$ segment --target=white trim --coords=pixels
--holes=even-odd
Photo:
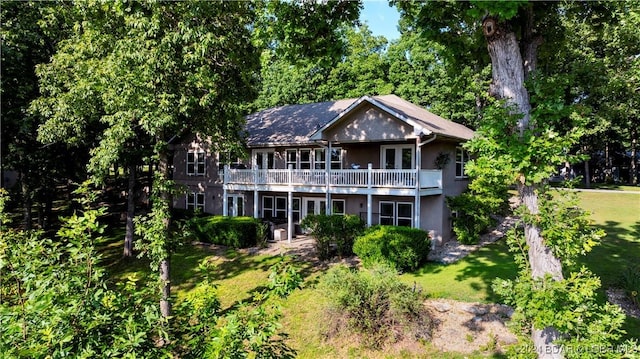
[[[460,179],[469,178],[466,174],[466,169],[465,171],[466,164],[469,160],[469,156],[468,152],[464,149],[462,147],[458,146],[455,150],[455,177],[456,179]],[[462,166],[461,167],[461,175],[458,175],[458,165]],[[460,154],[460,161],[458,158],[458,154]]]
[[[396,226],[400,225],[399,222],[401,219],[407,221],[409,227],[413,227],[414,223],[413,219],[414,209],[414,203],[410,202],[396,202],[396,209],[395,224]],[[411,208],[410,213],[408,217],[400,217],[400,211],[399,209],[400,205],[409,205]]]
[[[285,196],[274,196],[274,210],[273,208],[274,213],[273,217],[275,218],[287,218],[288,214],[288,198]],[[282,204],[283,202],[283,207],[278,206],[278,201],[280,200]],[[281,217],[278,216],[279,212],[280,213],[284,215]]]
[[[273,218],[275,214],[275,201],[273,196],[262,196],[261,205],[261,214],[262,218]],[[270,208],[266,209],[265,204],[265,199],[271,199],[272,204]],[[265,217],[265,211],[267,210],[271,211],[271,216],[267,217],[266,215]]]
[[[382,225],[382,219],[391,219],[391,225],[398,226],[399,224],[399,220],[406,221],[409,227],[414,227],[414,212],[415,210],[414,203],[410,202],[402,201],[379,201],[378,223]],[[399,212],[399,207],[402,205],[407,205],[411,207],[411,212],[408,217],[400,217]],[[383,216],[382,205],[391,205],[392,209],[392,214]]]
[[[193,191],[187,193],[185,197],[185,208],[188,210],[192,210],[194,211],[198,209],[204,212],[206,207],[206,197],[204,192],[197,192]],[[202,200],[200,204],[200,199]]]
[[[331,204],[332,202],[331,209],[331,214],[344,215],[346,214],[346,200],[344,199],[332,199]],[[335,209],[335,203],[338,203],[336,202],[341,202],[343,211],[341,212],[336,212]]]
[[[392,149],[396,150],[394,161],[395,165],[393,169],[414,169],[416,164],[416,153],[415,146],[410,144],[406,144],[400,145],[380,145],[380,164],[382,169],[386,169],[386,152],[387,149]],[[411,160],[412,162],[408,168],[402,168],[402,150],[411,148]]]
[[[186,171],[185,171],[188,176],[202,176],[206,175],[206,155],[205,151],[199,150],[190,149],[187,151],[186,166]],[[190,172],[190,166],[193,166],[193,170]],[[201,165],[202,167],[202,171],[198,170]],[[189,158],[193,155],[193,159]],[[200,159],[201,155],[203,157]]]
[[[382,225],[382,220],[383,218],[387,219],[391,219],[391,224],[384,224],[387,225],[395,225],[395,202],[391,201],[379,201],[378,219],[378,223]],[[383,216],[382,206],[385,205],[389,205],[390,203],[392,211],[391,216],[387,215]]]
[[[252,167],[254,168],[269,169],[275,169],[276,165],[276,158],[274,149],[253,149],[252,152],[251,159]],[[258,164],[257,161],[257,157],[259,153],[264,155],[265,153],[267,158],[263,158],[262,163]],[[273,156],[272,166],[273,167],[269,168],[268,164],[270,163],[268,159],[269,155]]]
[[[227,211],[228,209],[227,215],[232,217],[239,216],[244,216],[246,202],[244,198],[244,195],[240,194],[228,194],[227,197]],[[239,212],[238,208],[238,204],[242,201],[241,209]],[[229,208],[229,204],[231,204],[231,208]]]
[[[392,116],[411,126],[414,130],[414,135],[418,137],[422,135],[429,135],[434,132],[424,128],[418,123],[412,119],[403,115],[400,113],[395,111],[371,97],[367,96],[363,96],[355,101],[344,110],[315,132],[309,137],[312,140],[322,140],[322,133],[331,127],[341,119],[350,113],[362,103],[366,101],[372,105],[382,110]]]

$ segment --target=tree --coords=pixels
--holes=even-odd
[[[46,142],[54,131],[73,140],[80,139],[85,127],[93,123],[101,124],[100,143],[91,150],[90,168],[101,172],[123,157],[129,144],[147,144],[151,147],[156,167],[153,183],[152,212],[139,221],[136,230],[142,237],[136,246],[150,257],[152,267],[158,271],[161,290],[160,308],[164,319],[170,316],[170,254],[175,242],[171,232],[171,215],[172,195],[177,191],[170,179],[171,155],[168,145],[170,139],[186,131],[214,139],[211,150],[222,152],[235,149],[241,144],[243,129],[242,114],[246,104],[256,97],[259,62],[258,51],[254,44],[270,45],[277,40],[285,53],[301,52],[305,56],[318,56],[325,45],[335,46],[335,30],[341,22],[357,19],[360,3],[340,1],[323,4],[307,2],[221,2],[133,3],[117,1],[96,6],[92,3],[74,3],[71,9],[74,21],[73,32],[59,47],[51,62],[38,68],[42,95],[33,105],[33,111],[47,117],[47,122],[40,127],[39,138]],[[314,31],[307,31],[306,20],[301,23],[300,14],[308,20],[319,20]],[[264,24],[274,19],[282,23],[282,28]],[[274,34],[273,40],[264,41],[263,34]],[[262,13],[259,22],[255,11]]]
[[[68,29],[63,24],[59,24],[51,31],[44,31],[39,25],[53,11],[62,11],[65,5],[57,4],[45,4],[38,2],[6,2],[1,8],[3,23],[0,33],[2,37],[2,67],[1,86],[2,102],[1,147],[2,158],[0,162],[2,169],[18,171],[20,194],[24,216],[24,227],[29,231],[33,226],[33,208],[37,207],[39,227],[47,229],[53,220],[51,211],[56,192],[56,185],[68,179],[79,180],[84,176],[83,159],[87,158],[86,147],[72,152],[64,145],[43,146],[36,138],[36,129],[44,120],[40,115],[27,112],[30,102],[39,95],[35,69],[37,64],[47,61],[54,53],[59,40],[64,37]],[[70,156],[77,161],[69,161]]]
[[[347,98],[357,98],[364,95],[384,95],[392,92],[393,87],[388,80],[388,65],[385,52],[388,41],[382,36],[374,36],[366,24],[356,27],[346,27],[343,32],[346,46],[344,54],[340,60],[330,70],[329,74],[320,88],[320,92],[324,93],[327,100]]]
[[[479,62],[471,63],[460,63],[451,56],[446,46],[434,41],[430,41],[421,36],[418,30],[403,29],[399,40],[390,45],[386,56],[389,64],[389,81],[394,85],[394,93],[401,97],[421,106],[428,108],[433,112],[443,117],[476,129],[480,118],[481,110],[488,100],[485,89],[490,77],[490,66]]]
[[[553,235],[554,231],[539,220],[547,210],[553,212],[557,205],[541,199],[545,190],[543,183],[555,170],[555,165],[572,160],[564,148],[576,142],[581,133],[580,116],[564,103],[565,98],[559,94],[566,85],[563,76],[554,77],[553,69],[539,68],[539,49],[544,40],[551,44],[564,34],[559,20],[566,9],[560,10],[560,5],[522,2],[477,3],[457,3],[445,6],[431,2],[416,6],[405,3],[398,3],[406,16],[415,16],[417,24],[425,28],[424,34],[449,45],[453,50],[479,46],[477,35],[482,28],[492,67],[492,82],[488,92],[503,104],[506,111],[487,107],[483,116],[479,139],[471,144],[471,149],[478,152],[478,171],[500,171],[501,175],[514,180],[522,206],[519,213],[523,216],[524,243],[517,242],[526,253],[524,260],[526,267],[521,278],[532,288],[552,302],[565,304],[559,290],[553,291],[545,288],[569,286],[580,281],[581,275],[567,275],[573,257],[590,249],[599,236],[582,227],[563,241],[556,241]],[[564,337],[559,328],[563,324],[540,312],[526,312],[531,323],[531,339],[539,357],[560,357],[564,354],[558,342]],[[557,222],[571,221],[572,213]],[[563,124],[567,119],[571,126]],[[584,298],[593,298],[591,293]],[[601,334],[601,338],[611,338]]]
[[[159,270],[162,293],[160,304],[162,314],[166,319],[170,314],[169,259],[172,245],[170,208],[173,189],[170,179],[170,155],[167,141],[185,129],[221,140],[214,144],[220,148],[237,143],[242,130],[241,103],[253,98],[255,91],[255,72],[258,67],[257,51],[250,41],[250,25],[253,19],[253,9],[250,3],[237,2],[126,3],[118,1],[97,6],[89,3],[75,3],[73,9],[77,19],[71,36],[61,43],[51,62],[39,68],[42,97],[33,105],[37,112],[49,118],[40,131],[40,138],[46,141],[54,128],[72,138],[78,138],[87,124],[100,123],[103,129],[98,146],[92,149],[90,167],[97,171],[103,170],[123,156],[129,143],[142,143],[149,141],[157,167],[153,186],[155,193],[152,211],[147,221],[139,223],[150,228],[138,230],[144,236],[139,247],[149,255],[155,270]]]

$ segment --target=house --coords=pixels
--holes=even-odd
[[[195,136],[174,146],[174,179],[188,188],[187,195],[175,199],[175,208],[199,209],[208,213],[236,216],[243,215],[279,220],[286,224],[288,239],[299,230],[298,222],[309,214],[357,214],[369,225],[382,224],[417,227],[430,232],[436,246],[452,237],[451,215],[444,197],[457,195],[467,188],[468,182],[464,169],[468,156],[460,145],[474,135],[473,131],[464,126],[442,118],[393,94],[319,103],[284,106],[261,111],[246,117],[248,160],[220,161],[220,156],[210,151],[206,140]]]

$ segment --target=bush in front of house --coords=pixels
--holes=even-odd
[[[353,254],[353,244],[355,239],[363,233],[365,226],[364,222],[357,216],[353,215],[310,215],[304,218],[300,225],[308,230],[311,235],[315,238],[315,249],[320,260],[325,260],[331,258],[334,248],[337,255],[341,257],[349,256]]]
[[[328,335],[338,334],[342,330],[349,329],[352,333],[359,334],[365,345],[374,348],[379,348],[388,343],[393,343],[401,340],[405,337],[426,340],[430,339],[433,322],[422,304],[424,298],[421,294],[398,280],[397,274],[394,269],[384,265],[378,265],[368,270],[351,269],[344,266],[335,266],[328,271],[320,285],[330,300],[328,319],[330,325]]]
[[[453,230],[456,235],[458,241],[463,244],[475,244],[479,242],[480,236],[486,232],[495,222],[491,215],[499,212],[499,209],[503,201],[499,198],[469,193],[464,193],[458,196],[446,198],[449,208],[457,214],[453,219]]]
[[[266,230],[265,225],[258,219],[250,217],[235,217],[213,216],[200,217],[196,216],[186,221],[185,226],[188,231],[199,240],[203,242],[223,245],[235,248],[244,248],[258,245],[263,243],[266,237]]]
[[[356,239],[353,248],[354,253],[362,260],[364,266],[370,267],[378,263],[385,263],[401,271],[413,271],[426,262],[429,253],[431,248],[431,241],[427,232],[420,229],[407,227],[393,226],[383,226],[379,225],[370,228],[361,236]]]

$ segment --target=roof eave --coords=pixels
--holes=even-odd
[[[391,115],[413,127],[415,136],[419,137],[423,135],[431,135],[433,132],[423,127],[414,120],[398,112],[393,110],[380,102],[369,96],[363,96],[356,101],[316,131],[309,137],[312,140],[323,140],[322,135],[324,131],[330,128],[341,119],[345,117],[361,104],[366,101]]]

